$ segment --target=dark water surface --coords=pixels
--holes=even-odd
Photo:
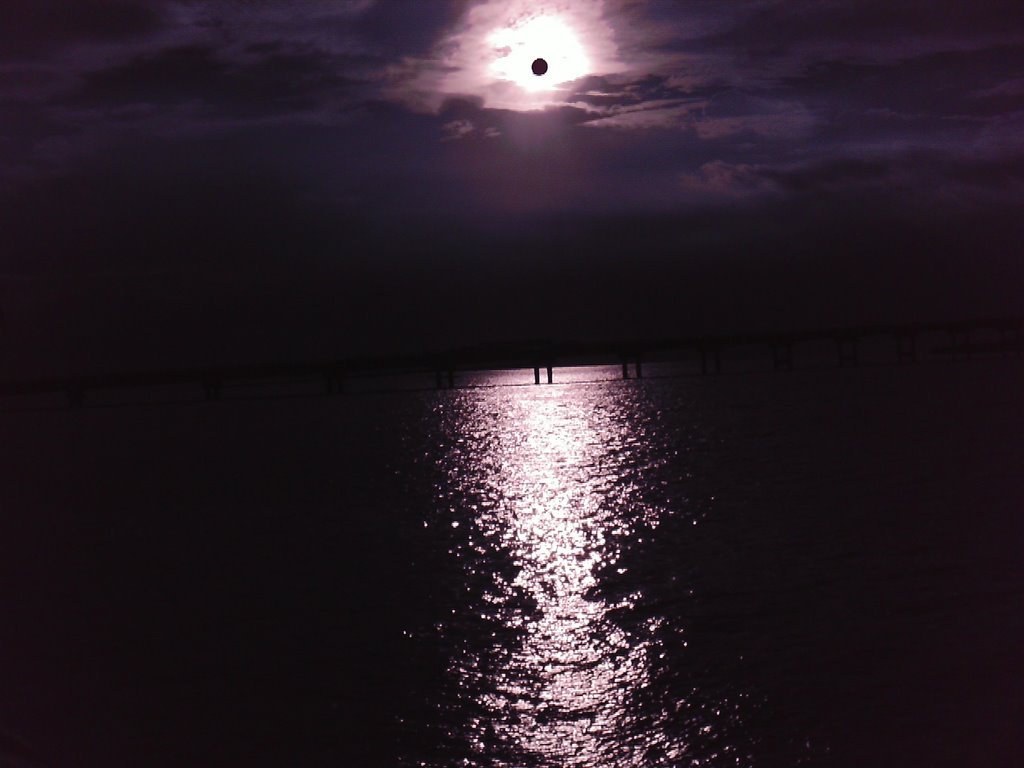
[[[777,374],[486,387],[453,391],[2,414],[0,564],[0,756],[20,754],[26,766],[610,766],[1020,766],[1024,760],[1024,413],[1021,362],[988,360],[971,363]]]

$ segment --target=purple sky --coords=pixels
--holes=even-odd
[[[1018,0],[632,0],[524,2],[520,0],[338,0],[162,2],[115,0],[6,0],[0,39],[0,300],[5,316],[3,374],[124,365],[342,354],[374,347],[413,349],[504,338],[655,335],[1016,312],[1021,307],[1024,182],[1024,5]],[[569,24],[587,57],[587,76],[535,94],[494,75],[492,29],[520,29],[538,14]],[[552,71],[566,51],[551,50]]]

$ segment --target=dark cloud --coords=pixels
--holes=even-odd
[[[847,112],[854,110],[885,110],[908,115],[950,116],[967,115],[980,117],[1002,113],[1009,109],[1024,109],[1024,95],[1011,92],[994,93],[991,101],[979,100],[979,94],[989,92],[1005,80],[1009,71],[1019,71],[1024,65],[1024,44],[932,53],[889,62],[855,62],[831,60],[815,63],[799,74],[781,79],[780,86],[797,91],[804,98],[826,107]]]
[[[82,86],[70,99],[71,103],[112,107],[146,104],[164,105],[198,103],[210,111],[238,116],[256,116],[285,113],[301,113],[335,100],[358,80],[345,74],[349,59],[314,50],[291,49],[279,43],[250,46],[244,60],[233,60],[211,45],[195,45],[165,49],[153,54],[144,54],[110,68],[87,73]]]
[[[353,32],[373,43],[374,48],[404,56],[425,55],[462,15],[471,4],[466,0],[441,0],[441,2],[388,2],[376,3],[354,19]]]
[[[60,0],[6,0],[3,12],[3,22],[0,26],[0,60],[23,58],[51,52],[72,44],[86,42],[114,43],[133,39],[156,31],[162,24],[161,3],[138,0],[75,0],[71,3]]]
[[[669,76],[656,74],[646,74],[638,78],[631,78],[600,76],[587,77],[573,84],[573,92],[566,98],[569,103],[588,105],[600,110],[618,107],[627,107],[660,102],[698,98],[693,89],[671,84]]]
[[[891,181],[893,169],[890,163],[877,160],[842,159],[840,160],[788,169],[765,169],[759,174],[785,189],[800,194],[818,194],[830,190],[848,190],[855,186],[886,184]]]
[[[975,3],[927,0],[866,0],[831,2],[812,0],[770,0],[766,2],[744,2],[740,1],[721,14],[734,20],[700,40],[700,44],[729,50],[738,54],[758,58],[785,57],[812,52],[819,56],[878,58],[882,53],[896,58],[929,50],[958,48],[996,41],[1020,40],[1024,22],[1024,8],[1014,0],[985,0]]]
[[[47,108],[36,101],[24,99],[9,99],[0,103],[0,146],[18,147],[22,158],[26,156],[33,142],[65,134],[68,130],[68,126],[54,116]],[[12,161],[19,155],[13,152],[9,157]]]

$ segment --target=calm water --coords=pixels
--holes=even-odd
[[[0,754],[19,755],[26,765],[93,766],[629,766],[1019,766],[1024,758],[1024,559],[1024,367],[1017,361],[982,360],[961,364],[621,382],[609,371],[556,372],[555,386],[484,386],[454,391],[1,414],[3,535],[0,539]],[[530,380],[527,373],[479,377],[472,385]]]

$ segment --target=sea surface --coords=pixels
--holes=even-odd
[[[651,766],[970,766],[1015,768],[1024,762],[1024,362],[1008,358],[943,363],[709,376],[658,375],[623,382],[617,369],[556,369],[554,385],[534,386],[531,371],[462,376],[455,391],[354,392],[334,397],[231,397],[215,402],[0,411],[0,764],[81,768],[323,766],[637,768]]]

